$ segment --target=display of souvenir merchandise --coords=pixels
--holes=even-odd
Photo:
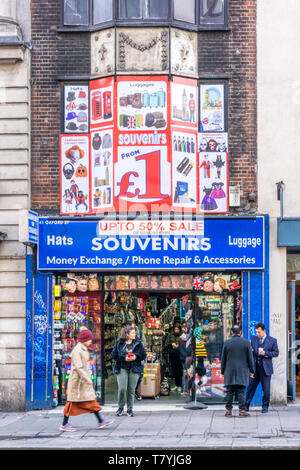
[[[106,130],[104,131],[98,131],[92,134],[92,154],[91,163],[92,161],[91,169],[92,175],[91,179],[92,185],[92,209],[98,209],[112,206],[113,182],[113,134],[112,130]]]
[[[61,148],[61,167],[62,171],[61,178],[61,213],[64,214],[89,213],[89,207],[89,140],[88,136],[61,136],[60,144]]]
[[[225,123],[224,84],[200,84],[200,124],[201,130],[205,132],[211,131],[224,132]]]
[[[203,191],[205,194],[204,198],[202,200],[201,205],[201,209],[205,211],[212,211],[217,209],[218,208],[217,204],[215,200],[211,195],[212,191],[212,188],[208,188],[204,187]]]
[[[211,197],[215,199],[221,199],[226,197],[226,195],[223,189],[222,188],[224,185],[224,183],[212,183],[212,188]]]
[[[181,121],[195,125],[197,124],[197,88],[173,82],[172,85],[172,119],[176,120]]]
[[[65,404],[67,397],[67,390],[71,367],[71,363],[70,354],[75,345],[81,327],[84,326],[92,332],[96,340],[90,352],[90,368],[92,372],[91,377],[94,383],[97,398],[102,400],[102,368],[101,345],[102,326],[101,305],[101,297],[99,292],[88,292],[88,277],[84,275],[75,275],[75,273],[68,273],[66,277],[56,276],[53,292],[54,296],[53,308],[54,322],[54,378],[53,376],[54,405]]]
[[[97,276],[97,274],[90,274],[88,280],[88,290],[91,291],[95,291],[99,290],[99,282]]]
[[[173,136],[172,163],[174,204],[182,205],[188,207],[195,207],[197,195],[196,194],[196,148],[195,143],[196,139],[196,135],[187,132],[178,134],[177,132],[172,134]]]
[[[104,122],[112,118],[113,113],[112,104],[112,99],[113,89],[110,87],[102,89],[98,89],[91,91],[91,123],[94,124]]]
[[[144,84],[144,91],[142,82],[131,82],[130,85],[126,82],[120,82],[118,85],[118,93],[119,97],[118,104],[118,113],[119,129],[138,130],[146,130],[150,128],[157,129],[165,129],[167,125],[167,116],[166,111],[167,97],[166,82],[155,81],[150,83],[148,82]]]
[[[100,276],[96,273],[80,273],[70,272],[64,276],[56,276],[53,292],[54,340],[54,375],[53,382],[54,404],[62,404],[66,401],[67,387],[71,364],[70,355],[75,344],[81,327],[85,326],[92,331],[97,340],[91,352],[91,370],[97,397],[101,400],[104,380],[107,397],[117,396],[117,384],[111,352],[125,325],[130,321],[134,321],[137,327],[137,334],[144,344],[147,354],[145,369],[146,376],[152,370],[159,370],[159,387],[162,397],[174,392],[174,381],[167,342],[168,335],[172,335],[176,325],[184,326],[180,337],[189,355],[190,365],[183,374],[184,382],[184,393],[191,393],[191,384],[196,383],[196,392],[199,399],[223,399],[225,395],[224,379],[220,373],[222,348],[224,343],[231,335],[231,326],[242,323],[242,294],[240,273],[230,272],[200,272],[192,274],[124,274]],[[150,369],[151,364],[157,364]]]
[[[89,108],[89,100],[88,98],[89,94],[88,89],[89,91],[89,86],[79,85],[74,86],[72,85],[64,86],[64,98],[64,133],[87,133],[89,129],[87,124],[83,128],[81,123],[86,123],[88,122]]]
[[[193,333],[195,341],[196,375],[198,374],[198,381],[197,394],[204,399],[208,398],[217,399],[224,398],[226,391],[224,384],[224,379],[221,375],[221,355],[224,342],[231,337],[231,329],[233,325],[237,324],[241,326],[242,309],[240,275],[236,273],[231,274],[206,272],[201,274],[203,285],[198,291],[196,295],[195,320],[195,326]],[[193,280],[197,279],[200,275],[198,274]]]

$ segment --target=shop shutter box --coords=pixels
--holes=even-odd
[[[224,383],[224,379],[221,375],[221,361],[217,360],[212,363],[211,374],[211,378],[212,384],[222,384]]]

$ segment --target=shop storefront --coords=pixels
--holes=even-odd
[[[122,222],[111,221],[39,218],[39,241],[37,259],[30,253],[27,257],[27,344],[26,389],[27,409],[49,407],[65,403],[70,365],[70,353],[75,344],[80,327],[85,326],[92,330],[97,340],[92,351],[90,365],[98,400],[102,403],[116,403],[116,383],[111,352],[123,325],[129,320],[134,320],[143,337],[149,359],[161,363],[161,382],[168,382],[172,389],[169,395],[160,395],[163,400],[185,401],[196,391],[198,399],[205,402],[222,402],[225,394],[223,379],[220,375],[220,362],[223,343],[230,335],[230,329],[233,324],[240,324],[244,338],[251,339],[256,322],[263,321],[268,325],[269,317],[268,290],[268,217],[249,218],[209,218],[197,221],[162,221],[163,235],[150,227],[142,233],[145,221],[134,220],[134,227],[124,227]],[[168,338],[175,326],[180,326],[188,335],[182,339],[189,341],[191,360],[190,369],[185,371],[182,363],[173,364],[168,351]],[[184,395],[174,389],[177,364],[180,371]]]
[[[300,222],[300,218],[289,218],[281,217],[277,222],[277,246],[286,248],[286,259],[287,299],[287,359],[286,363],[287,367],[287,395],[288,399],[295,401],[299,398],[300,392],[299,358],[300,322],[300,239],[299,234]]]

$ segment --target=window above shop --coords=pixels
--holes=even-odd
[[[117,25],[127,25],[136,26],[157,24],[162,25],[171,25],[188,29],[198,30],[205,29],[227,29],[227,16],[228,0],[112,0],[62,0],[62,25],[64,29],[81,30],[94,30]]]

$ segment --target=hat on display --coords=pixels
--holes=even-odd
[[[78,129],[77,125],[73,122],[69,122],[66,127],[69,131],[70,130],[74,131]]]
[[[94,341],[95,339],[91,331],[84,327],[81,327],[80,329],[80,333],[77,339],[79,341],[77,342],[83,343],[87,342],[91,340]]]
[[[200,326],[195,328],[193,333],[194,337],[200,340],[202,335],[203,328]]]
[[[78,117],[78,122],[87,122],[87,117],[86,113],[82,112],[80,112],[77,117]]]
[[[86,110],[87,109],[87,105],[84,103],[80,103],[78,107],[79,110]]]
[[[66,120],[68,120],[68,121],[76,118],[77,116],[75,112],[69,112],[67,115]]]
[[[78,129],[82,132],[83,132],[87,131],[88,127],[87,124],[81,124]]]
[[[86,94],[85,91],[80,91],[78,97],[80,99],[85,99],[86,98]]]
[[[68,101],[74,101],[75,99],[75,92],[68,92],[67,102]]]

